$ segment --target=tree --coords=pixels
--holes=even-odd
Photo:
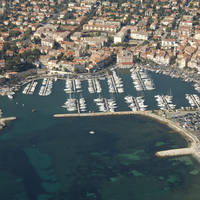
[[[21,32],[16,30],[12,30],[9,32],[9,36],[12,37],[16,37],[20,35],[21,33]]]
[[[37,37],[38,38],[33,37],[35,38],[31,41],[35,44],[41,44],[41,39]]]
[[[171,65],[175,64],[176,60],[176,56],[172,56],[170,60],[170,65]]]
[[[169,27],[167,27],[166,30],[166,32],[171,32],[171,28]]]
[[[24,35],[24,39],[26,39],[31,38],[29,37],[33,34],[32,33],[31,29],[27,29],[29,30],[25,31]]]
[[[61,45],[57,42],[54,40],[53,46],[54,47],[52,48],[57,50],[61,48]]]
[[[60,61],[63,57],[63,55],[65,54],[61,53],[57,56],[57,60]]]

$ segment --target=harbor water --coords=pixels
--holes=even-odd
[[[17,120],[9,123],[8,127],[3,130],[0,135],[0,199],[13,200],[134,200],[189,200],[199,200],[200,188],[200,173],[199,164],[194,158],[187,156],[172,158],[161,158],[155,157],[155,152],[172,148],[180,148],[188,146],[186,141],[177,133],[166,126],[155,121],[141,116],[121,116],[74,118],[64,118],[56,119],[51,116],[56,113],[67,113],[66,109],[61,107],[65,101],[69,98],[69,94],[64,93],[65,81],[58,80],[54,82],[51,96],[39,96],[38,94],[42,81],[38,81],[34,95],[22,95],[23,88],[15,94],[13,101],[5,97],[0,97],[0,107],[3,111],[3,116],[16,116]],[[145,102],[149,109],[158,109],[154,96],[160,94],[173,95],[173,103],[178,107],[189,106],[184,93],[197,94],[192,85],[170,77],[148,72],[155,84],[155,90],[142,92],[138,92],[134,89],[130,75],[127,70],[119,72],[124,84],[124,94],[109,94],[106,80],[99,80],[102,87],[101,97],[116,99],[117,111],[124,111],[129,109],[123,98],[127,95],[138,96],[144,96]],[[100,94],[89,94],[87,88],[87,81],[82,81],[83,92],[79,94],[72,94],[73,97],[85,97],[88,111],[97,111],[93,98],[98,98]]]

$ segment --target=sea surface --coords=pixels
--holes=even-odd
[[[8,127],[0,133],[0,199],[11,200],[162,200],[199,200],[200,190],[200,165],[194,158],[187,156],[172,158],[159,158],[155,156],[155,152],[172,148],[186,147],[187,143],[178,133],[154,120],[140,116],[121,116],[74,118],[62,118],[58,119],[51,117],[56,113],[66,113],[66,111],[61,107],[69,96],[63,92],[65,81],[60,80],[54,83],[52,94],[46,97],[39,96],[38,92],[41,85],[40,80],[34,95],[22,95],[22,88],[15,96],[13,100],[0,96],[0,104],[5,116],[16,116],[17,120],[9,123]],[[112,97],[116,99],[119,110],[128,110],[128,107],[122,98],[126,95],[138,96],[143,95],[145,99],[145,104],[149,105],[149,109],[157,109],[154,94],[170,94],[174,96],[173,101],[179,109],[182,106],[189,106],[185,98],[185,93],[192,94],[198,94],[191,84],[185,83],[178,79],[171,79],[170,77],[149,72],[156,86],[156,90],[139,93],[135,91],[128,71],[124,70],[119,73],[124,82],[125,94],[109,95],[106,80],[100,82],[103,88],[102,97]],[[83,81],[82,85],[84,90],[82,94],[74,94],[78,97],[82,96],[86,98],[88,110],[93,111],[97,110],[92,99],[100,95],[87,93],[87,81]],[[37,112],[32,112],[33,108]],[[94,130],[94,134],[89,133]]]

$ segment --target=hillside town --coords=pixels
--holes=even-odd
[[[152,0],[110,1],[84,0],[67,1],[65,0],[36,0],[30,1],[16,0],[12,1],[4,0],[1,2],[0,15],[0,70],[2,78],[16,76],[17,73],[32,68],[41,68],[51,73],[63,74],[71,72],[81,73],[82,72],[94,72],[99,71],[107,67],[111,64],[115,64],[120,68],[126,68],[131,67],[134,63],[143,62],[155,64],[157,66],[184,69],[189,69],[195,73],[200,71],[200,55],[199,42],[200,44],[199,4],[199,0],[185,0],[181,1],[173,0],[160,0],[150,1]]]

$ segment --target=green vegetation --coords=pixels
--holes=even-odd
[[[1,72],[12,71],[20,72],[34,67],[34,65],[33,63],[38,60],[40,55],[40,51],[37,49],[24,51],[23,53],[19,54],[18,53],[18,47],[14,44],[16,43],[10,43],[8,42],[4,44],[3,48],[4,49],[0,51],[0,59],[5,59],[5,68],[1,69],[0,73]],[[11,51],[13,55],[13,56],[8,55],[7,52],[7,51]]]
[[[54,41],[53,45],[53,49],[56,49],[57,50],[61,48],[60,44],[58,42]]]
[[[16,37],[20,35],[22,33],[20,31],[12,30],[9,32],[9,36],[12,37]]]

